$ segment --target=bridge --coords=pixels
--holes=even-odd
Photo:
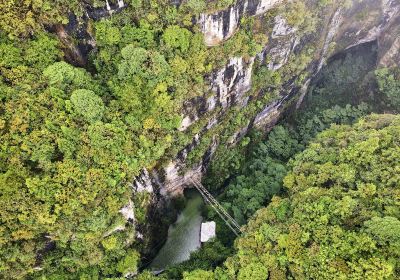
[[[230,229],[237,237],[243,232],[240,226],[235,220],[224,208],[214,197],[202,184],[200,181],[195,179],[192,177],[188,179],[187,178],[186,182],[181,182],[181,185],[184,184],[188,185],[189,184],[193,185],[199,192],[202,196],[205,202],[211,206]],[[154,270],[151,272],[155,275],[161,274],[166,269],[161,269],[157,270]],[[153,261],[151,260],[142,265],[139,270],[141,270],[149,265]],[[152,248],[152,250],[159,247],[159,246],[165,244],[161,240],[157,245]]]
[[[207,203],[213,208],[220,217],[232,231],[236,236],[239,236],[242,232],[242,231],[239,225],[235,220],[223,207],[200,182],[196,180],[190,179],[190,181],[196,188],[200,193],[205,201]]]

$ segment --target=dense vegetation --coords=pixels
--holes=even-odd
[[[396,113],[399,108],[390,104],[388,92],[398,96],[400,93],[396,76],[397,69],[379,69],[374,74],[375,64],[375,55],[374,46],[364,46],[340,56],[328,64],[314,82],[300,110],[290,115],[279,124],[275,126],[265,140],[259,132],[255,131],[244,138],[235,148],[225,152],[219,156],[219,160],[213,162],[206,180],[211,189],[221,183],[224,190],[218,198],[237,220],[243,224],[258,210],[270,202],[273,195],[278,195],[287,202],[288,192],[288,188],[283,187],[283,180],[288,169],[294,168],[291,159],[297,154],[305,149],[318,133],[327,129],[333,124],[352,124],[360,118],[374,112],[389,110]],[[210,208],[207,217],[218,221],[217,240],[195,253],[188,262],[170,268],[161,276],[167,279],[179,279],[185,275],[190,279],[208,278],[213,279],[232,279],[236,276],[220,273],[218,267],[215,273],[195,270],[201,269],[210,270],[221,264],[224,258],[211,252],[218,251],[229,254],[234,236]],[[266,279],[265,275],[261,274],[260,279]],[[271,204],[279,198],[273,197]],[[237,263],[233,263],[231,268],[237,267]],[[382,83],[387,84],[386,88],[381,87]],[[253,229],[261,225],[261,221]]]
[[[288,193],[288,197],[274,197],[268,207],[258,211],[246,228],[246,234],[236,241],[237,253],[226,261],[223,267],[211,272],[199,270],[185,274],[184,279],[346,279],[398,279],[400,272],[399,254],[400,250],[400,217],[398,197],[400,193],[399,184],[399,162],[400,118],[393,115],[373,115],[360,121],[353,126],[346,125],[334,126],[318,135],[306,150],[296,156],[290,163],[290,171],[284,179],[284,184]]]
[[[286,165],[290,158],[304,149],[316,134],[330,127],[331,123],[340,124],[351,124],[359,118],[371,112],[378,112],[385,108],[385,94],[374,90],[370,97],[363,94],[371,85],[365,85],[364,81],[370,77],[374,68],[374,47],[369,46],[348,53],[330,63],[318,76],[310,89],[300,110],[291,114],[272,129],[265,140],[259,132],[255,131],[243,139],[237,147],[221,155],[219,160],[212,163],[207,177],[205,181],[211,187],[228,182],[224,193],[218,198],[224,202],[224,206],[231,211],[237,221],[244,223],[274,195],[281,192],[282,181],[287,169]],[[388,73],[392,73],[392,70],[382,69]],[[378,77],[380,83],[382,75]]]
[[[279,220],[279,234],[290,234],[290,221],[305,222],[294,216],[297,196],[287,178],[284,189],[283,180],[289,169],[294,176],[297,159],[288,165],[289,159],[306,148],[317,133],[330,127],[331,123],[350,124],[367,113],[384,108],[395,114],[400,103],[399,69],[380,69],[375,72],[380,95],[367,96],[358,88],[348,86],[359,84],[370,70],[368,59],[348,59],[343,62],[350,71],[327,73],[322,79],[326,84],[317,88],[307,102],[311,108],[287,122],[276,126],[266,139],[256,132],[240,142],[235,149],[226,149],[232,135],[276,97],[285,83],[296,77],[296,84],[301,84],[307,76],[306,68],[316,54],[317,46],[307,45],[289,58],[289,62],[278,71],[271,71],[256,59],[248,105],[244,108],[235,105],[224,112],[219,107],[184,131],[180,131],[182,113],[189,101],[207,98],[210,94],[206,78],[214,71],[225,65],[229,58],[241,56],[246,60],[258,53],[267,43],[273,17],[279,12],[303,36],[317,31],[319,10],[346,1],[321,1],[309,7],[300,0],[274,10],[259,19],[243,17],[240,29],[225,43],[211,49],[204,46],[203,35],[193,20],[201,11],[213,12],[228,7],[234,0],[213,1],[187,0],[178,8],[168,0],[126,1],[127,7],[111,16],[97,21],[85,18],[88,9],[105,8],[107,0],[68,1],[33,0],[29,1],[0,1],[0,279],[111,279],[136,274],[141,264],[141,251],[147,248],[148,239],[138,240],[135,230],[147,222],[147,208],[152,197],[146,193],[134,193],[130,185],[143,168],[152,169],[161,167],[192,141],[192,136],[200,132],[211,118],[225,114],[220,123],[202,135],[201,143],[188,156],[188,166],[201,158],[217,134],[220,145],[205,183],[212,189],[223,190],[219,198],[236,219],[243,225],[261,208],[272,200],[269,210],[283,201],[285,220]],[[236,262],[248,237],[258,231],[257,226],[268,221],[261,210],[249,225],[247,236],[237,242],[238,253],[225,263],[229,270],[218,268],[215,273],[210,270],[220,265],[232,252],[233,238],[219,221],[218,229],[223,237],[205,246],[188,261],[176,267],[170,267],[162,277],[177,279],[184,275],[188,279],[230,277],[237,272],[245,278],[249,271],[259,272],[262,277],[272,272],[268,266],[260,270],[258,261],[253,264]],[[351,226],[362,225],[365,236],[373,236],[378,228],[387,227],[389,232],[367,241],[375,245],[368,253],[382,261],[379,272],[394,275],[397,264],[386,256],[399,248],[386,246],[388,241],[396,245],[397,236],[390,233],[399,226],[394,205],[391,210],[376,209],[376,215],[362,213]],[[54,29],[73,20],[69,13],[74,13],[90,39],[96,43],[84,70],[66,62],[66,53],[83,38],[70,38],[69,46]],[[285,269],[292,272],[292,259],[299,265],[299,273],[304,273],[309,264],[299,252],[289,260],[282,248],[273,255],[280,260],[278,274]],[[344,94],[330,103],[323,103],[333,90]],[[338,85],[360,94],[354,99],[338,89]],[[354,199],[353,194],[343,193],[331,198],[341,201],[341,195]],[[340,218],[333,226],[341,227],[350,222]],[[152,274],[145,272],[138,279],[152,279]],[[284,196],[288,192],[290,196],[279,199],[273,195]],[[213,213],[208,210],[207,217],[214,218]],[[380,184],[374,183],[378,195]],[[205,270],[188,273],[195,268]],[[322,257],[313,264],[322,264]],[[397,119],[385,129],[398,123]],[[277,240],[267,239],[274,245]],[[320,195],[334,196],[330,192]],[[286,237],[279,242],[289,242]]]
[[[178,10],[167,1],[134,1],[125,10],[111,18],[88,22],[97,46],[90,56],[88,70],[75,67],[63,61],[63,49],[69,48],[45,29],[49,26],[67,22],[68,12],[72,11],[79,16],[83,14],[87,4],[97,7],[105,7],[105,1],[69,1],[39,1],[29,2],[2,1],[0,17],[0,148],[1,215],[0,236],[0,277],[19,278],[45,275],[48,279],[119,276],[136,272],[140,249],[146,244],[136,241],[134,226],[120,212],[125,207],[137,223],[145,223],[149,196],[145,194],[132,195],[130,184],[144,167],[152,168],[164,159],[168,160],[191,141],[192,132],[184,133],[177,130],[181,123],[181,114],[183,101],[205,94],[204,76],[235,53],[245,55],[260,48],[260,36],[254,36],[249,20],[247,32],[241,32],[235,40],[236,48],[218,48],[210,52],[204,47],[203,38],[191,20],[193,12],[190,1]]]

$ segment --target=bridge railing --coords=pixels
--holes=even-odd
[[[235,220],[224,208],[200,182],[194,180],[190,180],[192,183],[201,194],[206,202],[212,206],[212,207],[223,220],[232,231],[235,235],[239,236],[242,231],[239,224],[235,221]]]

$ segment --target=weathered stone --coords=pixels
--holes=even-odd
[[[129,199],[129,203],[119,211],[123,216],[126,220],[132,223],[136,222],[135,221],[134,208],[133,202],[130,200]]]
[[[252,68],[254,62],[254,58],[250,58],[247,62],[241,57],[236,57],[230,59],[227,65],[222,69],[216,72],[212,77],[212,91],[216,93],[218,97],[218,100],[223,109],[233,105],[234,103],[239,104],[243,103],[244,99],[244,95],[251,87]]]
[[[238,27],[241,19],[245,16],[254,16],[262,14],[276,6],[277,4],[282,2],[282,0],[249,0],[245,1],[239,1],[234,5],[225,10],[224,10],[209,14],[201,14],[198,22],[204,35],[206,45],[210,46],[214,46],[231,37]]]
[[[279,15],[275,17],[275,23],[272,32],[271,37],[275,39],[276,38],[278,38],[282,36],[286,36],[295,32],[296,32],[296,28],[292,27],[288,25],[286,20],[283,16]]]
[[[154,191],[152,182],[149,174],[147,170],[148,169],[143,169],[141,173],[135,180],[133,184],[133,188],[135,192],[146,192],[151,193]]]

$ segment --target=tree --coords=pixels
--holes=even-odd
[[[201,269],[204,270],[209,270],[213,269],[217,266],[222,264],[226,258],[228,256],[232,253],[231,248],[226,247],[219,240],[215,240],[206,243],[202,245],[200,249],[190,254],[190,259],[179,264],[167,268],[165,272],[162,273],[162,276],[164,276],[168,279],[182,279],[184,272]]]
[[[179,49],[183,52],[186,52],[189,48],[192,35],[190,31],[184,28],[182,28],[176,25],[174,25],[167,28],[166,28],[163,35],[163,39],[167,46],[173,48]]]
[[[110,20],[101,20],[100,22],[96,23],[95,28],[96,26],[96,43],[100,45],[106,45],[104,46],[111,45],[117,45],[121,40],[122,35],[118,27],[114,26]]]
[[[195,14],[199,14],[205,10],[207,6],[207,4],[205,0],[188,0],[186,3],[187,7]]]
[[[259,157],[254,158],[245,164],[241,171],[241,175],[237,176],[233,182],[226,187],[226,194],[223,199],[225,207],[232,211],[235,219],[237,221],[241,224],[243,224],[259,209],[276,194],[280,192],[282,185],[282,179],[286,174],[286,170],[285,166],[269,157],[262,157],[260,154]]]
[[[390,104],[398,111],[400,107],[400,68],[398,67],[393,69],[384,68],[376,70],[375,73],[377,80],[379,89],[387,98]]]
[[[196,280],[201,279],[206,280],[210,280],[214,279],[213,274],[214,276],[213,272],[201,270],[194,270],[194,271],[189,273],[185,272],[183,276],[183,279],[186,280]]]
[[[101,119],[103,115],[105,108],[102,99],[98,96],[92,91],[83,89],[79,89],[72,92],[70,100],[72,105],[73,111],[83,118],[86,122],[92,123]]]
[[[286,128],[280,125],[276,125],[273,129],[268,136],[268,139],[265,144],[271,156],[275,158],[283,160],[287,160],[296,153],[299,149],[299,144],[297,140],[294,136],[298,135],[292,135],[296,133],[290,131]]]
[[[25,50],[25,63],[30,66],[42,71],[48,66],[62,57],[62,53],[59,49],[59,41],[52,37],[44,33],[37,33],[34,40],[29,41]]]
[[[123,274],[123,275],[130,274],[136,274],[137,270],[137,266],[139,259],[139,254],[135,251],[129,251],[127,255],[120,261],[118,262],[117,266],[117,270]]]
[[[64,1],[60,0],[56,1],[46,0],[41,1],[2,1],[0,4],[0,29],[5,30],[10,37],[27,36],[35,32],[43,30],[45,25],[60,23],[67,23],[68,21],[66,16],[70,10],[78,10],[80,4],[77,0],[69,1]]]
[[[223,274],[228,279],[266,279],[267,275],[272,279],[370,279],[399,279],[399,237],[400,215],[397,198],[400,194],[399,156],[398,142],[400,138],[400,117],[392,115],[372,115],[360,120],[356,125],[335,125],[319,134],[302,153],[297,154],[290,164],[290,170],[284,181],[288,198],[274,197],[268,207],[261,209],[249,223],[243,236],[236,241],[237,253],[225,262]]]
[[[83,69],[74,67],[71,65],[63,61],[57,62],[50,65],[43,71],[43,76],[47,79],[48,85],[59,90],[57,91],[60,95],[56,97],[59,97],[67,100],[73,90],[84,89],[90,90],[94,91],[98,93],[102,92],[98,84],[94,81],[92,77],[88,72]]]
[[[400,223],[399,219],[395,217],[386,216],[382,218],[380,217],[374,217],[370,220],[366,221],[364,224],[366,232],[372,236],[377,242],[381,246],[388,247],[390,251],[392,256],[400,257]]]

